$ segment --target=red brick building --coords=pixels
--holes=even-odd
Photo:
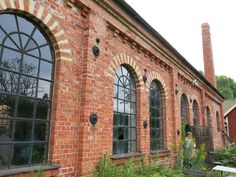
[[[113,159],[114,163],[120,163],[130,157],[134,157],[138,160],[143,156],[148,159],[149,154],[158,151],[162,160],[170,158],[171,163],[175,157],[181,137],[181,122],[193,126],[209,127],[213,136],[212,143],[214,148],[223,146],[224,144],[220,129],[223,125],[222,95],[215,89],[214,69],[209,28],[207,24],[202,25],[203,33],[203,45],[206,79],[157,32],[148,24],[128,5],[124,1],[98,0],[94,1],[90,0],[0,0],[0,70],[1,74],[0,97],[0,153],[1,157],[0,166],[0,176],[25,176],[28,172],[41,166],[46,170],[46,176],[89,176],[101,157],[106,153]],[[175,145],[173,151],[169,150],[171,144]]]

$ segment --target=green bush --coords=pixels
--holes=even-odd
[[[202,144],[199,149],[196,149],[194,153],[192,158],[190,159],[184,158],[184,167],[193,169],[197,169],[202,170],[204,168],[205,162],[207,155],[207,153],[205,149],[205,144]]]
[[[153,162],[150,157],[149,159],[149,163],[145,164],[143,159],[141,160],[141,164],[139,165],[136,164],[133,159],[129,160],[126,161],[124,165],[118,166],[114,165],[110,159],[106,154],[100,161],[97,168],[96,169],[93,174],[93,177],[187,177],[179,170],[174,170],[166,166],[162,166],[157,163],[157,156]]]
[[[234,144],[228,147],[226,147],[219,149],[214,152],[214,161],[223,161],[227,159],[228,160],[229,160],[228,162],[223,165],[229,166],[236,167],[236,145],[234,142]]]

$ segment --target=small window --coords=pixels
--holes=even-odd
[[[206,108],[206,122],[207,126],[210,126],[211,128],[211,121],[210,114],[210,110],[208,106]]]
[[[38,26],[22,16],[14,14],[0,14],[0,169],[11,168],[19,166],[29,166],[35,164],[42,164],[47,163],[49,132],[49,125],[51,109],[51,103],[53,80],[53,75],[54,63],[51,44],[47,39]],[[48,48],[49,50],[44,50],[44,48]]]
[[[136,128],[136,90],[135,81],[133,77],[131,72],[124,66],[120,66],[116,71],[116,75],[114,81],[114,94],[113,101],[114,99],[113,108],[113,155],[128,154],[136,152],[137,150],[136,143],[137,145]]]
[[[181,97],[181,119],[182,123],[188,124],[187,123],[187,113],[188,103],[187,98],[185,94],[184,93]]]
[[[217,110],[216,114],[216,118],[217,126],[217,130],[220,131],[221,129],[221,123],[219,113]]]
[[[163,111],[162,94],[160,86],[157,81],[153,81],[150,88],[149,102],[150,112],[150,147],[151,151],[155,151],[157,150],[164,149],[163,122]]]
[[[198,104],[196,100],[194,100],[193,103],[193,108],[192,106],[193,110],[193,118],[194,126],[197,126],[198,125],[199,117],[198,116],[199,108]]]

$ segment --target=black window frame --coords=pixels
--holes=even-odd
[[[17,86],[16,91],[11,90],[9,91],[3,91],[2,87],[0,87],[0,107],[4,107],[4,98],[12,98],[14,102],[13,107],[13,114],[10,116],[4,114],[0,114],[0,126],[5,132],[6,124],[2,127],[1,122],[10,122],[9,128],[12,130],[6,133],[10,140],[0,142],[1,147],[11,147],[10,162],[0,167],[0,169],[23,167],[27,166],[47,164],[48,160],[50,129],[50,124],[52,108],[52,97],[54,81],[55,56],[52,44],[45,31],[36,23],[29,18],[21,14],[9,12],[2,12],[0,16],[5,15],[6,18],[11,16],[15,19],[16,27],[15,31],[9,32],[4,29],[6,26],[0,26],[0,30],[5,34],[5,38],[0,43],[0,74],[2,79],[5,73],[9,73],[14,76],[16,75],[16,84]],[[4,50],[8,50],[18,52],[21,57],[16,59],[16,62],[19,62],[19,70],[13,70],[12,67],[5,67],[4,62]],[[31,33],[29,34],[23,31],[23,27],[19,25],[32,25],[33,29]],[[15,46],[7,46],[5,42],[8,38]],[[14,40],[12,35],[19,35],[18,44],[16,41],[16,37]],[[27,85],[27,83],[33,87],[29,89],[25,86],[24,90],[22,85]],[[50,68],[46,71],[39,65],[43,65]],[[23,152],[27,152],[27,157],[21,157]],[[28,130],[21,129],[23,124],[25,127],[29,126]],[[42,157],[37,157],[37,153],[43,152]],[[31,58],[30,63],[26,63],[27,57]],[[24,131],[29,134],[29,136],[24,138]],[[40,44],[40,40],[47,41],[43,44]],[[33,61],[39,64],[33,66]],[[27,108],[26,104],[33,104]],[[35,69],[36,73],[31,73]],[[31,113],[27,116],[27,111]],[[19,157],[17,155],[19,149]],[[44,52],[49,50],[49,53]],[[50,57],[45,57],[45,54]],[[23,134],[22,137],[18,134]],[[40,94],[46,92],[42,95]]]
[[[150,123],[150,151],[153,151],[164,150],[164,131],[163,104],[163,91],[161,85],[157,80],[153,80],[150,87],[149,96],[149,103]]]
[[[186,95],[184,94],[182,94],[181,99],[181,122],[187,124],[188,122],[188,100]]]
[[[196,100],[194,100],[193,103],[192,107],[193,115],[193,122],[194,126],[196,126],[200,123],[198,122],[199,120],[199,108],[198,104]]]
[[[132,73],[129,68],[125,65],[120,65],[116,70],[114,81],[114,85],[113,108],[113,141],[112,154],[115,155],[132,154],[137,152],[137,136],[136,103],[136,91],[137,93],[135,79]]]

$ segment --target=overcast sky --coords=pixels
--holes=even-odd
[[[127,3],[137,12],[157,31],[186,59],[198,70],[204,71],[202,45],[201,24],[207,22],[210,26],[211,35],[215,68],[216,75],[224,75],[230,77],[236,81],[236,4],[236,0],[126,0]]]

